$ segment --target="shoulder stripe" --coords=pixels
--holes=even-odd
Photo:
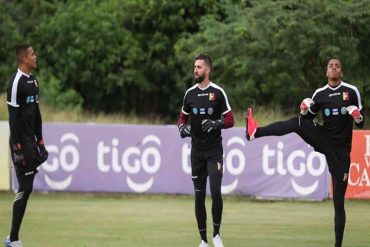
[[[186,115],[190,115],[191,114],[185,111],[184,110],[182,107],[182,113]]]
[[[314,99],[314,98],[316,95],[318,93],[322,91],[323,91],[328,88],[328,84],[322,87],[317,89],[314,93],[312,97],[313,101]],[[319,112],[315,112],[313,111],[309,108],[308,110],[311,114],[315,115]]]
[[[224,90],[219,86],[212,82],[211,81],[210,86],[211,86],[221,91],[224,96],[226,104],[227,110],[221,114],[225,114],[230,111],[231,111],[231,108],[226,94]]]
[[[19,107],[19,105],[17,101],[17,92],[19,81],[22,75],[22,73],[18,71],[16,74],[12,83],[11,95],[10,102],[7,102],[8,104],[13,106],[15,107]]]
[[[184,98],[185,100],[185,98],[189,91],[190,91],[196,88],[197,86],[197,84],[194,85],[188,89],[185,93]]]
[[[328,84],[322,87],[317,89],[314,93],[312,97],[312,100],[316,95],[317,93],[322,91],[328,88]]]
[[[361,98],[360,93],[357,87],[355,86],[342,81],[342,85],[351,89],[354,90],[355,94],[356,93],[358,101],[358,107],[360,111],[362,109]]]

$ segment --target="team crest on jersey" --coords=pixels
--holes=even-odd
[[[197,115],[198,113],[198,109],[197,108],[193,108],[192,110],[194,115]]]
[[[218,162],[217,163],[217,167],[218,171],[222,171],[221,172],[223,171],[223,167],[222,163]]]
[[[212,115],[214,111],[212,107],[209,107],[208,110],[208,115]]]
[[[344,101],[349,100],[349,93],[347,92],[343,92],[343,99]]]
[[[330,116],[330,112],[331,114],[330,109],[326,108],[324,111],[325,116],[328,116],[326,117]]]
[[[209,93],[209,101],[213,101],[217,98],[215,98],[215,93]]]
[[[346,107],[342,107],[341,109],[341,113],[342,115],[346,115],[347,113],[347,108]]]

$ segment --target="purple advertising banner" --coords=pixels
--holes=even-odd
[[[48,161],[41,165],[34,186],[34,190],[45,191],[117,192],[144,193],[173,193],[188,194],[193,193],[190,159],[191,142],[190,138],[181,139],[176,126],[146,125],[59,124],[44,124],[44,138],[50,155]],[[325,157],[316,152],[296,135],[292,134],[281,137],[266,137],[257,139],[251,142],[245,141],[243,128],[233,128],[222,131],[224,152],[224,174],[222,188],[222,194],[238,194],[266,198],[284,198],[316,200],[321,200],[328,197],[329,188],[327,167]]]

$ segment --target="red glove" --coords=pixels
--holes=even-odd
[[[363,121],[363,117],[360,112],[360,111],[357,106],[353,105],[349,106],[347,108],[348,113],[352,116],[355,122],[359,124],[360,123]]]
[[[310,98],[306,98],[301,102],[300,107],[300,111],[301,115],[306,115],[308,111],[309,108],[313,105],[314,105],[314,101]]]

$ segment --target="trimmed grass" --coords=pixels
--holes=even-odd
[[[31,197],[21,231],[21,238],[26,247],[41,246],[51,246],[55,247],[70,246],[80,246],[93,247],[97,246],[158,247],[168,247],[172,246],[181,247],[198,246],[199,240],[193,208],[193,196],[102,194],[56,193],[48,194],[34,193]],[[273,201],[258,201],[247,199],[243,197],[229,197],[224,197],[224,206],[223,223],[221,231],[225,246],[233,247],[282,246],[286,247],[301,246],[310,247],[333,246],[333,209],[331,201],[317,202]],[[360,247],[369,246],[370,240],[369,201],[346,201],[347,222],[344,242],[343,246]],[[0,193],[0,233],[4,238],[9,230],[9,224],[11,216],[11,208],[14,195],[10,193]],[[208,236],[211,241],[212,226],[209,196],[207,202],[209,231]]]

